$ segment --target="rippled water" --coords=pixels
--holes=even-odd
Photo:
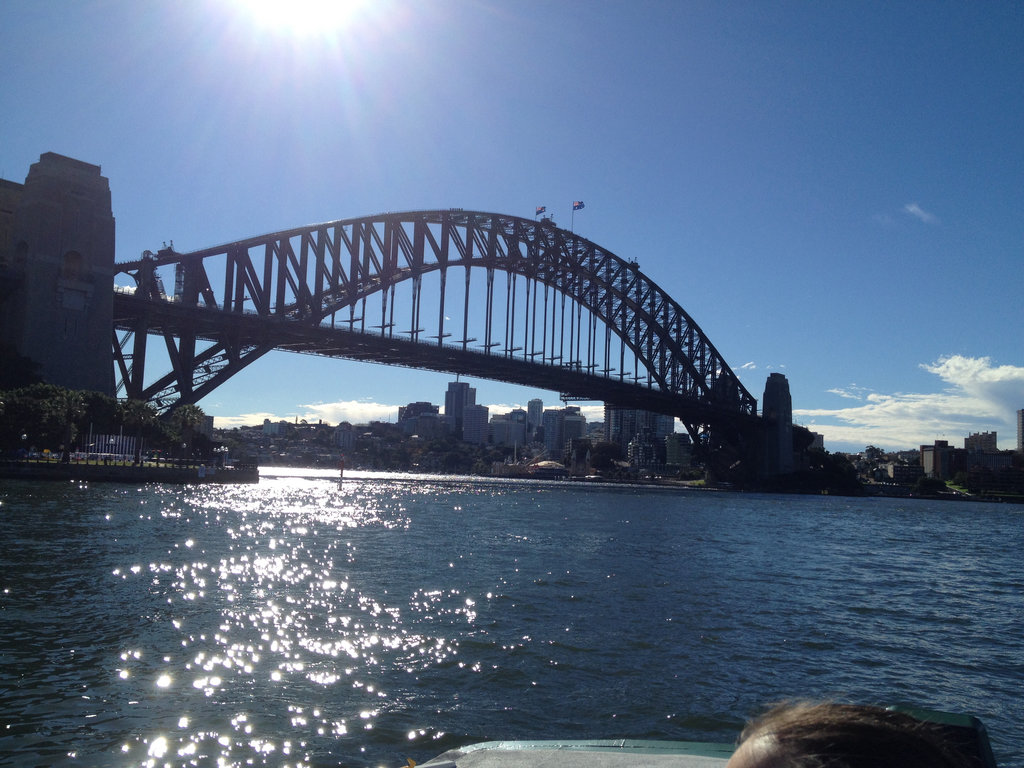
[[[6,483],[0,487],[0,765],[311,765],[402,766],[464,743],[484,739],[624,737],[731,741],[745,718],[765,703],[796,695],[913,704],[978,714],[986,723],[1003,768],[1024,767],[1020,738],[1024,668],[1024,508],[998,505],[757,495],[381,475],[361,478],[265,477],[258,486],[178,488]]]

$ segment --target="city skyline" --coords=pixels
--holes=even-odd
[[[441,2],[429,6],[384,0],[341,4],[347,12],[309,24],[291,3],[274,19],[241,0],[141,4],[118,0],[72,4],[15,0],[0,9],[0,40],[11,64],[0,75],[4,143],[0,144],[0,177],[20,183],[41,153],[52,151],[101,166],[111,185],[119,262],[171,241],[182,252],[308,223],[389,211],[457,207],[533,217],[537,208],[623,258],[634,260],[695,319],[759,403],[770,372],[785,373],[791,386],[794,421],[822,434],[828,450],[899,449],[996,430],[1000,448],[1016,447],[1016,411],[1024,406],[1024,373],[1019,296],[1024,286],[1024,143],[1018,127],[1024,123],[1024,11],[1009,1],[975,6],[897,4],[729,6],[715,3]],[[440,397],[453,376],[271,352],[199,403],[221,425],[276,419],[394,420],[401,404]],[[478,403],[502,413],[539,396],[548,408],[560,405],[557,395],[474,378]],[[603,405],[580,403],[589,420]]]

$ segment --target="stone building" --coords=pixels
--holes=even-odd
[[[762,405],[762,416],[764,424],[764,449],[762,457],[762,475],[768,477],[790,473],[794,471],[793,448],[792,401],[787,378],[782,373],[771,373],[766,382]]]
[[[108,179],[101,175],[100,167],[52,153],[45,153],[32,165],[24,185],[0,181],[0,344],[37,363],[44,381],[66,387],[114,394],[112,347],[113,285],[115,246],[115,227]]]

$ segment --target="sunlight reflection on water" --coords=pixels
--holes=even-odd
[[[137,650],[123,652],[122,679],[149,678],[154,688],[180,696],[182,711],[174,715],[178,729],[140,739],[148,760],[217,760],[228,764],[261,763],[272,755],[290,765],[309,765],[308,738],[337,738],[372,729],[392,694],[378,682],[380,667],[398,667],[409,673],[445,662],[457,652],[457,641],[409,629],[402,621],[403,610],[424,615],[452,613],[473,621],[473,599],[451,608],[453,596],[441,590],[417,590],[408,605],[392,604],[388,595],[367,594],[350,572],[361,544],[344,536],[358,529],[382,531],[406,529],[410,522],[405,503],[410,494],[435,494],[431,484],[385,488],[376,480],[347,479],[343,486],[323,482],[320,478],[292,477],[261,483],[257,491],[244,487],[194,489],[185,505],[171,495],[160,515],[189,524],[189,536],[171,545],[172,562],[124,565],[112,572],[122,579],[146,573],[167,602],[175,652],[164,657],[156,672]],[[283,715],[262,704],[263,716],[252,716],[246,711],[254,700],[283,704]],[[286,722],[295,737],[281,740],[279,724],[264,732],[261,721]],[[415,730],[416,738],[441,735],[424,726]],[[322,701],[320,706],[298,706],[295,701]],[[197,707],[196,693],[211,703]],[[211,537],[201,531],[215,525],[217,530]],[[122,747],[127,754],[135,752],[130,742]]]
[[[1017,690],[1024,666],[1020,602],[1020,511],[1006,507],[678,492],[421,477],[337,477],[329,473],[262,479],[258,486],[108,488],[20,486],[0,518],[2,697],[0,752],[23,764],[118,765],[306,765],[401,766],[471,741],[495,738],[684,738],[731,741],[744,717],[764,702],[799,694],[914,703],[981,714],[1010,768],[1023,766],[1013,726],[1024,718]]]

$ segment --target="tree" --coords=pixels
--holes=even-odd
[[[8,446],[24,442],[30,443],[25,448],[35,445],[47,447],[60,447],[63,461],[70,461],[70,448],[76,433],[76,423],[83,411],[83,393],[48,384],[36,384],[4,393],[5,412],[3,440]],[[25,441],[20,440],[21,435],[25,435]]]
[[[72,442],[76,434],[76,422],[84,411],[82,392],[75,390],[61,389],[51,402],[51,411],[60,426],[63,440],[60,446],[61,452],[61,461],[67,464],[70,460],[70,450]]]
[[[205,414],[199,406],[192,404],[181,405],[171,414],[171,421],[179,430],[186,454],[186,458],[191,456],[192,443],[196,432],[202,425],[205,419]]]
[[[617,443],[609,442],[597,442],[592,446],[590,460],[592,469],[599,471],[609,472],[615,469],[615,462],[623,459],[623,455],[622,448]]]
[[[923,476],[918,479],[915,488],[915,492],[924,495],[932,495],[946,491],[947,489],[946,483],[942,480],[937,478]]]
[[[42,378],[39,372],[40,365],[33,360],[18,353],[13,346],[4,343],[0,348],[0,358],[5,362],[0,369],[0,390],[13,390],[28,387],[42,382]]]
[[[86,391],[82,393],[82,413],[77,423],[79,434],[92,432],[97,434],[112,433],[119,422],[119,402],[114,398],[98,392]]]
[[[142,446],[143,437],[150,431],[157,421],[157,415],[154,409],[145,401],[130,399],[119,404],[119,414],[122,422],[135,432],[135,454],[134,459],[136,464],[141,464]]]

